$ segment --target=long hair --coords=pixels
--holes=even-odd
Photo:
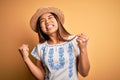
[[[62,24],[59,19],[57,15],[53,13],[51,13],[54,17],[56,20],[58,24],[58,28],[57,33],[58,40],[63,41],[70,41],[64,38],[65,37],[69,37],[67,36],[72,35],[68,32],[67,31]],[[44,33],[41,29],[40,22],[40,16],[37,21],[36,27],[37,33],[38,31],[39,42],[42,43],[50,39],[48,35]]]

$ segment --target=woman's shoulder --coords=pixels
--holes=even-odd
[[[69,41],[76,41],[77,37],[77,35],[70,35],[68,38]]]
[[[77,44],[77,40],[78,36],[73,34],[74,35],[70,35],[68,39],[74,44]]]
[[[40,48],[40,47],[44,46],[46,42],[42,42],[44,43],[37,43],[36,46]]]
[[[76,37],[76,35],[72,34],[68,36],[68,39],[71,39]]]

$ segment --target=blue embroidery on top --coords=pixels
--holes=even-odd
[[[33,54],[36,55],[37,50],[37,46],[36,46],[33,51]]]
[[[73,47],[72,43],[69,43],[68,48],[69,61],[69,77],[71,78],[73,74],[73,63],[74,57],[73,56],[72,45]]]
[[[45,53],[46,55],[45,48],[47,47],[43,46],[42,49],[43,53],[42,51],[43,55],[42,57],[43,59],[42,61],[44,65],[45,65]]]
[[[59,56],[59,64],[54,65],[56,64],[54,64],[53,55],[55,52],[54,53],[54,48],[51,48],[49,49],[48,58],[49,65],[52,70],[58,70],[64,67],[65,62],[64,53],[63,55],[64,51],[64,50],[61,46],[58,50]]]

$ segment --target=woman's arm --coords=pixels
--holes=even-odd
[[[78,36],[77,40],[80,51],[80,55],[78,57],[78,70],[81,75],[85,77],[86,76],[88,75],[90,69],[90,65],[88,57],[87,48],[86,44],[87,46],[88,37],[85,35],[83,34],[82,34],[78,35]]]
[[[22,45],[19,49],[20,52],[22,56],[24,61],[29,69],[35,77],[39,80],[44,80],[44,75],[45,77],[43,70],[41,70],[41,67],[38,67],[30,60],[29,55],[29,50],[28,45]],[[39,64],[39,66],[40,66],[40,65]]]
[[[42,61],[38,61],[37,59],[36,63],[37,67],[41,70],[44,76],[45,76],[45,69],[42,63]]]

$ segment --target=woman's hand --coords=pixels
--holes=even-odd
[[[28,45],[24,44],[19,48],[19,51],[21,54],[24,60],[26,60],[28,58],[29,54],[29,50]]]
[[[77,39],[78,45],[80,49],[85,48],[86,48],[87,43],[89,39],[88,36],[82,33],[77,35],[79,37]]]

